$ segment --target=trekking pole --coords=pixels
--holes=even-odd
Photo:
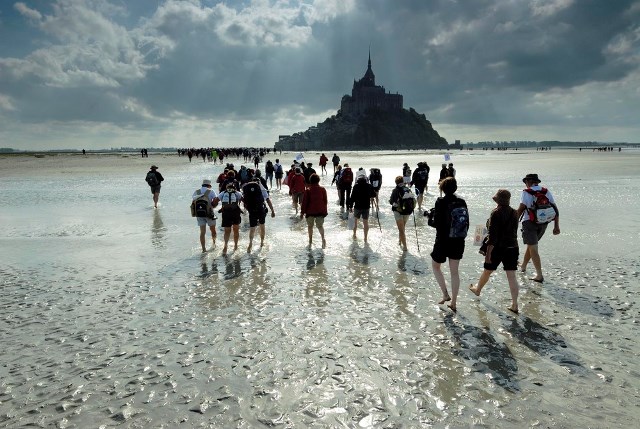
[[[419,242],[418,238],[417,225],[415,215],[415,209],[413,213],[414,227],[416,238],[416,242],[418,250],[419,254],[420,252]]]
[[[379,215],[378,208],[376,205],[376,215],[379,227],[381,233],[382,235],[382,231]]]

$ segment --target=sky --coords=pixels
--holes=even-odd
[[[640,142],[640,0],[248,0],[244,1],[174,0],[1,0],[0,5],[0,147],[27,150],[136,147],[272,147],[279,135],[300,132],[337,113],[343,95],[350,94],[354,79],[363,77],[370,53],[377,84],[404,96],[404,106],[425,114],[437,131],[450,142],[533,140]]]

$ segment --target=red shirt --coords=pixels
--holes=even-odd
[[[301,174],[294,174],[289,177],[288,184],[291,193],[293,194],[297,193],[301,193],[305,191],[305,185],[304,176]]]
[[[328,202],[326,189],[317,184],[311,184],[304,192],[301,205],[301,213],[310,216],[326,216],[328,211]]]

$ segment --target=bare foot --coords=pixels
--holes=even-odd
[[[322,239],[322,248],[325,249],[326,247],[326,243],[325,239]]]
[[[456,307],[451,305],[447,305],[448,308],[451,309],[454,313],[457,312],[457,308]]]
[[[535,282],[542,283],[544,282],[544,278],[542,277],[533,277],[529,279]]]
[[[227,246],[225,245],[222,251],[222,254],[225,255],[227,254]]]
[[[250,253],[252,248],[252,244],[249,244],[247,248],[247,253]]]
[[[478,291],[476,286],[473,284],[472,283],[469,287],[469,290],[477,296],[480,296],[480,292]]]
[[[516,314],[520,313],[519,312],[517,306],[515,309],[512,307],[508,307],[508,310]]]
[[[443,299],[437,303],[440,305],[444,304],[446,302],[451,301],[451,297],[447,295],[448,296],[443,297]]]

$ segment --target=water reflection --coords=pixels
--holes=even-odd
[[[152,245],[158,249],[166,249],[165,234],[168,228],[165,227],[161,217],[160,210],[153,210],[153,218],[151,230],[151,239]]]
[[[608,302],[599,297],[582,292],[577,292],[567,288],[556,287],[545,283],[545,289],[556,302],[572,310],[587,314],[596,316],[613,317],[615,311]]]
[[[510,349],[503,343],[498,342],[487,328],[480,328],[463,323],[463,317],[454,317],[448,313],[444,318],[444,324],[452,335],[455,343],[451,351],[456,355],[470,361],[473,371],[488,374],[495,383],[510,392],[516,392],[520,390],[517,380],[518,364]]]

